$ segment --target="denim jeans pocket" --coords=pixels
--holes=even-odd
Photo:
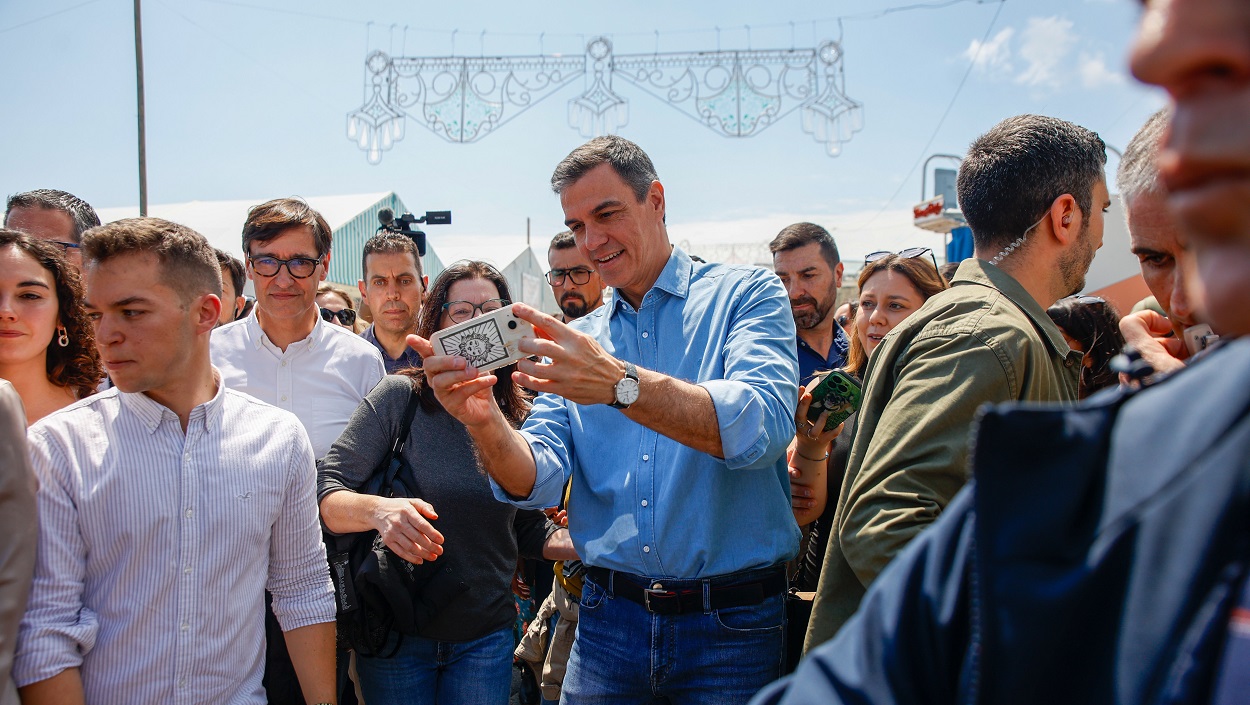
[[[727,631],[742,634],[756,634],[763,635],[780,633],[784,626],[784,595],[777,595],[766,599],[761,603],[756,605],[719,609],[712,613],[718,626]]]
[[[579,603],[579,610],[594,610],[599,607],[606,596],[606,589],[588,579],[584,581],[582,593]]]

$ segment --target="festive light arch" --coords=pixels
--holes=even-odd
[[[863,125],[862,105],[845,94],[841,46],[828,40],[814,49],[738,50],[617,55],[609,38],[601,36],[591,39],[583,56],[540,55],[505,57],[393,57],[378,50],[366,57],[366,103],[348,115],[347,135],[366,153],[369,163],[379,164],[383,153],[404,137],[405,118],[411,118],[448,142],[463,143],[478,141],[540,101],[578,79],[583,79],[585,89],[569,102],[569,124],[586,137],[612,133],[627,124],[629,102],[615,90],[614,78],[647,92],[726,138],[752,137],[794,111],[802,110],[801,126],[834,157]]]

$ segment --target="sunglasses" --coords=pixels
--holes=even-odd
[[[328,322],[332,322],[337,318],[340,323],[345,326],[353,326],[356,320],[357,315],[355,310],[345,308],[336,312],[323,307],[319,309],[322,319]]]
[[[889,251],[879,251],[868,254],[865,258],[865,265],[882,258],[891,255],[896,255],[901,258],[908,259],[919,257],[927,253],[929,254],[935,268],[937,269],[936,259],[931,249],[926,247],[912,247],[896,253]]]
[[[1083,295],[1074,295],[1070,297],[1078,303],[1084,305],[1099,305],[1106,304],[1106,300],[1102,297]]]

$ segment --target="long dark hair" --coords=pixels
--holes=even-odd
[[[1111,304],[1100,298],[1076,295],[1061,299],[1047,309],[1047,313],[1057,326],[1082,345],[1087,364],[1082,366],[1079,387],[1079,398],[1084,398],[1103,388],[1118,384],[1118,374],[1110,368],[1111,360],[1123,350],[1125,342],[1119,328],[1119,314]]]
[[[455,263],[442,271],[431,286],[425,297],[420,311],[416,334],[427,340],[438,330],[444,305],[448,302],[448,290],[455,282],[466,279],[484,279],[494,284],[501,299],[511,300],[507,281],[496,268],[485,262],[473,260],[464,260]],[[504,415],[514,427],[519,427],[530,410],[530,399],[527,393],[511,379],[511,373],[517,368],[514,364],[493,371],[497,378],[493,391],[495,399]],[[414,389],[420,394],[422,408],[428,411],[442,409],[432,390],[425,382],[424,370],[420,367],[413,367],[397,372],[413,378]]]
[[[53,276],[57,298],[60,324],[65,328],[68,344],[63,347],[56,343],[56,334],[47,349],[46,370],[49,381],[60,387],[74,389],[78,397],[82,398],[94,393],[104,375],[94,337],[94,331],[84,307],[84,289],[78,270],[69,263],[59,246],[13,230],[0,230],[0,248],[12,246],[31,257]]]
[[[922,257],[903,258],[896,254],[889,254],[866,264],[858,275],[857,284],[858,290],[862,290],[869,278],[881,271],[894,271],[906,277],[926,301],[934,295],[949,287],[946,280],[942,278],[930,260]],[[868,354],[860,340],[857,326],[850,337],[850,348],[845,369],[861,379],[868,362]],[[865,315],[862,309],[857,309],[856,316]]]

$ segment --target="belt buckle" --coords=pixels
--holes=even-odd
[[[645,609],[650,613],[660,613],[658,606],[654,608],[651,603],[651,599],[653,595],[660,597],[667,597],[673,594],[664,589],[661,583],[656,582],[649,588],[643,588],[643,604]]]

